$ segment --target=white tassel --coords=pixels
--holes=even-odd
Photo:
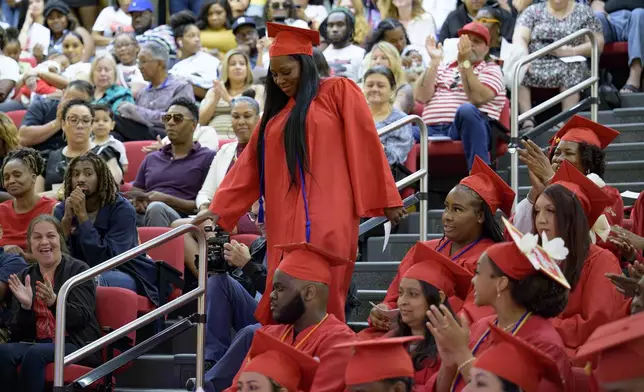
[[[609,221],[603,213],[596,221],[593,225],[590,232],[591,239],[595,244],[597,237],[601,238],[604,242],[607,241],[609,234],[610,236],[611,229]]]
[[[589,179],[596,185],[600,188],[604,188],[606,185],[606,184],[600,176],[595,173],[591,173],[587,175],[588,180]]]

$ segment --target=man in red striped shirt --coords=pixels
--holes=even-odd
[[[490,119],[498,120],[505,102],[505,87],[501,67],[489,57],[490,34],[486,26],[478,22],[471,22],[458,31],[459,39],[457,61],[450,64],[441,64],[443,53],[441,45],[437,46],[432,36],[427,39],[426,47],[431,59],[430,65],[415,86],[415,95],[417,100],[424,103],[423,120],[428,126],[430,136],[448,136],[452,139],[462,141],[469,169],[477,155],[486,162],[490,162],[489,152],[490,148]]]

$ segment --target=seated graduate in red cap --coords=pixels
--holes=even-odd
[[[548,158],[544,153],[535,143],[529,140],[523,141],[524,149],[519,149],[520,160],[527,165],[530,172],[532,187],[527,198],[521,201],[516,207],[513,222],[521,232],[528,232],[532,230],[532,213],[533,205],[537,197],[551,181],[556,171],[560,168],[563,161],[567,161],[573,165],[582,173],[586,175],[593,173],[602,179],[605,169],[605,154],[603,150],[619,135],[618,131],[587,119],[576,114],[558,131],[550,141],[550,148]],[[604,212],[611,225],[622,225],[624,213],[623,201],[620,193],[616,188],[603,184],[602,190],[610,197],[611,202],[606,208]],[[599,245],[614,251],[615,247],[603,241],[599,241]]]
[[[462,316],[460,324],[445,307],[430,306],[428,328],[436,340],[441,359],[440,370],[429,383],[430,390],[438,392],[461,391],[470,380],[472,362],[498,343],[490,334],[490,322],[540,350],[557,364],[561,378],[565,381],[566,391],[574,391],[572,367],[561,338],[549,320],[561,312],[566,306],[569,286],[555,259],[563,259],[567,251],[561,239],[554,239],[542,247],[538,245],[536,236],[532,234],[523,235],[504,218],[505,224],[514,241],[492,245],[479,259],[473,283],[476,305],[490,305],[496,310],[496,315],[479,320],[468,329],[466,317]],[[539,390],[545,392],[557,391],[555,386],[546,382]]]
[[[409,336],[407,337],[384,338],[345,343],[334,347],[340,349],[353,348],[353,352],[347,365],[344,379],[349,392],[410,392],[418,390],[415,386],[413,378],[415,371],[412,360],[409,355],[409,346],[418,344],[422,337],[418,336]]]
[[[443,238],[427,241],[426,244],[449,258],[455,263],[474,274],[478,258],[490,246],[497,242],[504,241],[503,232],[495,218],[496,210],[501,210],[506,216],[510,216],[515,194],[505,181],[482,160],[476,156],[470,175],[462,180],[449,193],[445,201],[445,209],[442,216],[444,232]],[[396,308],[400,281],[405,272],[414,263],[415,245],[405,256],[399,266],[397,275],[389,286],[385,299],[378,307],[390,309]],[[375,334],[374,330],[389,331],[392,321],[375,307],[371,312],[370,317],[372,328],[365,330],[365,334]],[[476,320],[492,314],[492,310],[488,308],[475,309],[470,305],[471,311],[467,313],[471,319]],[[456,313],[460,312],[463,304],[452,297],[451,306]],[[473,304],[473,297],[469,295],[465,303]]]
[[[425,338],[411,346],[410,354],[414,364],[415,373],[414,378],[414,390],[421,390],[439,368],[440,364],[435,340],[425,325],[428,320],[426,314],[431,305],[438,306],[443,304],[451,311],[448,300],[456,296],[462,302],[470,290],[472,274],[468,271],[432,248],[425,243],[418,243],[414,256],[414,263],[405,273],[400,282],[399,294],[397,302],[399,314],[395,321],[395,328],[386,333],[386,337],[420,336]]]
[[[248,361],[238,379],[237,384],[237,390],[241,392],[287,392],[310,391],[319,363],[317,359],[282,342],[263,331],[257,330],[248,355]]]
[[[560,262],[560,267],[571,287],[567,308],[552,321],[567,347],[570,356],[574,357],[576,351],[586,340],[595,329],[601,325],[625,316],[625,297],[618,292],[605,275],[609,273],[621,274],[619,261],[612,253],[592,243],[591,236],[606,236],[611,230],[602,212],[612,201],[599,187],[567,161],[563,161],[552,182],[536,199],[533,213],[534,233],[545,233],[548,238],[561,237],[570,249],[566,258]]]
[[[547,379],[556,389],[549,389],[549,392],[563,391],[564,389],[557,364],[545,354],[520,338],[512,335],[491,323],[490,328],[490,338],[497,343],[474,360],[470,375],[470,381],[464,389],[463,392],[506,392],[510,391],[539,392],[542,380]]]
[[[599,327],[578,351],[578,361],[587,360],[591,362],[586,368],[592,376],[592,391],[621,392],[637,392],[644,391],[644,312]],[[594,363],[595,370],[591,371]]]
[[[350,353],[350,350],[330,350],[333,346],[346,342],[355,340],[355,334],[347,325],[332,314],[327,313],[327,303],[330,293],[329,285],[332,279],[331,268],[351,262],[309,243],[298,243],[278,246],[286,255],[275,272],[269,297],[272,316],[279,325],[267,325],[257,329],[313,357],[319,358],[320,364],[309,391],[314,392],[339,392],[345,389],[343,376]],[[235,391],[240,374],[246,370],[243,364],[232,385]]]
[[[339,77],[320,80],[312,55],[313,45],[319,45],[319,32],[267,22],[268,36],[274,38],[270,48],[270,69],[267,78],[265,107],[262,120],[240,157],[219,187],[210,208],[197,215],[196,223],[209,219],[230,231],[256,200],[266,201],[267,263],[267,288],[271,287],[271,279],[283,255],[282,250],[273,248],[277,244],[311,242],[350,260],[355,261],[360,217],[385,216],[395,224],[404,216],[405,212],[365,98],[359,87],[349,79]],[[345,301],[353,271],[353,262],[333,269],[333,278],[330,283],[329,312],[344,322]],[[257,307],[256,319],[263,324],[271,322],[268,296],[264,296]],[[264,213],[261,203],[257,220],[263,223]]]

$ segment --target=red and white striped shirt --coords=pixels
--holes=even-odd
[[[425,124],[430,125],[453,122],[458,108],[468,101],[458,69],[456,61],[448,65],[440,65],[436,75],[435,92],[432,98],[424,108],[422,117]],[[493,90],[495,97],[487,103],[478,107],[480,111],[486,114],[493,119],[498,120],[505,103],[506,92],[501,67],[493,61],[481,61],[473,66],[473,72],[479,79],[481,83]]]

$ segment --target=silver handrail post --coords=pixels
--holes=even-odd
[[[102,263],[68,279],[61,287],[57,295],[54,364],[54,388],[64,387],[64,366],[80,359],[95,349],[102,347],[150,321],[157,316],[163,315],[190,301],[197,295],[198,299],[198,310],[202,315],[205,310],[206,268],[201,268],[199,272],[199,288],[183,294],[169,303],[122,327],[83,347],[66,357],[64,353],[66,321],[66,300],[72,288],[122,264],[141,254],[153,248],[189,232],[194,232],[197,237],[200,260],[205,260],[206,252],[206,244],[204,235],[200,228],[191,224],[186,224],[174,229]],[[197,376],[197,386],[203,386],[203,373],[205,330],[204,324],[200,322],[197,328],[198,335],[197,344],[197,365],[201,364],[201,377]]]
[[[420,176],[420,190],[421,194],[419,206],[420,211],[419,226],[419,231],[420,241],[427,241],[427,220],[428,202],[427,198],[428,188],[428,130],[422,119],[416,115],[409,115],[378,130],[378,135],[382,136],[410,123],[417,125],[420,129],[420,168],[416,173],[420,172],[423,174],[411,174],[398,182],[406,182],[403,180],[413,177]]]
[[[202,267],[198,269],[198,282],[200,287],[203,288],[202,294],[197,298],[197,311],[199,315],[204,315],[206,318],[205,306],[207,290],[207,257],[206,252],[207,246],[205,236],[200,230],[197,237],[198,243],[198,253],[200,262]],[[196,388],[202,388],[204,384],[205,343],[205,318],[198,320],[197,327],[196,370],[196,381],[195,379]]]
[[[591,96],[597,100],[598,96],[598,88],[599,78],[598,74],[599,66],[599,50],[597,40],[593,32],[589,29],[582,29],[526,56],[519,60],[514,70],[514,76],[512,88],[511,105],[511,142],[509,147],[509,151],[511,155],[511,163],[510,174],[511,186],[516,194],[514,205],[516,206],[518,196],[519,180],[519,161],[516,149],[519,136],[519,122],[534,115],[539,113],[566,98],[582,88],[582,85],[586,85],[590,84],[591,90]],[[581,36],[587,36],[591,43],[591,77],[581,82],[576,86],[570,88],[558,94],[554,97],[525,113],[519,115],[518,99],[519,81],[519,76],[521,68],[538,58],[542,57],[576,39]],[[598,103],[591,104],[591,121],[597,121],[598,113]]]

